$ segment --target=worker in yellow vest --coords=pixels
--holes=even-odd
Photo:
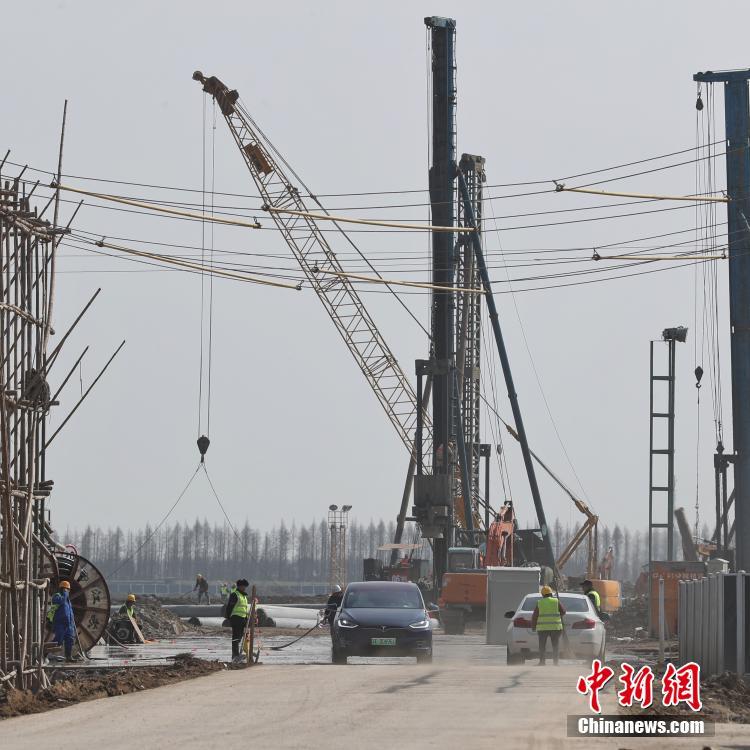
[[[591,601],[597,614],[601,618],[601,598],[599,593],[593,588],[593,584],[591,580],[586,579],[580,584],[583,592]]]
[[[247,589],[249,582],[245,579],[239,579],[230,594],[226,607],[225,614],[230,623],[232,630],[232,661],[237,662],[243,661],[240,655],[241,642],[245,632],[251,607],[247,593]]]
[[[541,596],[538,601],[532,616],[532,629],[537,632],[539,643],[539,658],[538,667],[546,664],[546,649],[547,639],[551,640],[554,664],[559,665],[559,642],[563,629],[563,617],[566,613],[563,606],[555,596],[551,587],[546,585],[541,588]]]
[[[135,619],[136,615],[135,610],[135,605],[136,599],[135,595],[131,593],[127,595],[126,602],[120,607],[119,612],[120,615],[126,615],[131,618]]]

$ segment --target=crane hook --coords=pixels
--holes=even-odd
[[[197,445],[200,453],[201,459],[201,463],[204,463],[205,455],[207,451],[210,444],[209,438],[205,435],[201,435],[197,440]]]

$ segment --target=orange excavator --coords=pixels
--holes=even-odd
[[[507,500],[497,513],[487,532],[487,542],[479,547],[453,547],[448,550],[448,562],[447,571],[443,576],[438,604],[440,608],[440,618],[444,631],[449,634],[462,634],[467,620],[484,620],[486,613],[487,567],[506,566],[513,566],[514,554],[514,535],[516,527],[516,520],[512,502]]]

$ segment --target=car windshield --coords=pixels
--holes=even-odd
[[[573,597],[561,595],[560,600],[567,613],[577,612],[578,613],[588,612],[589,608],[587,599],[582,597]],[[521,611],[528,612],[533,612],[537,602],[541,597],[537,595],[532,595],[526,597],[521,607]]]
[[[399,588],[365,588],[351,590],[347,592],[344,603],[344,607],[349,609],[364,608],[423,609],[423,603],[419,591],[414,588]]]

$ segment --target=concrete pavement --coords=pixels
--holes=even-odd
[[[442,637],[437,638],[435,662],[431,665],[417,665],[407,660],[385,663],[351,663],[345,666],[268,664],[241,671],[230,671],[136,694],[98,700],[42,714],[0,722],[0,747],[21,750],[44,747],[105,746],[113,750],[121,748],[197,749],[228,748],[246,744],[270,749],[365,748],[512,748],[540,750],[547,748],[669,748],[740,747],[750,744],[750,730],[745,725],[712,740],[565,739],[567,714],[585,714],[586,701],[575,693],[575,683],[583,665],[571,663],[557,667],[505,666],[503,648],[482,646],[478,637]]]

